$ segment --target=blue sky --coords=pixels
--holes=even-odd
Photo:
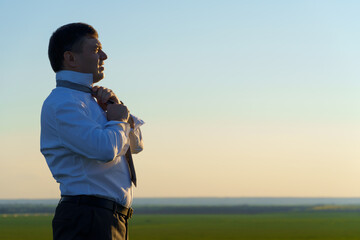
[[[146,149],[135,159],[140,182],[135,194],[140,197],[203,196],[227,197],[232,196],[359,196],[359,175],[360,101],[359,65],[360,61],[359,3],[355,1],[159,1],[66,1],[59,2],[41,1],[0,1],[0,26],[3,55],[0,59],[2,91],[0,98],[1,106],[0,142],[2,149],[0,156],[0,198],[23,197],[37,198],[58,196],[59,192],[39,150],[39,117],[42,103],[56,83],[47,56],[47,47],[50,34],[63,24],[81,21],[93,25],[99,33],[99,38],[109,58],[105,62],[105,79],[99,84],[113,89],[133,113],[145,120],[146,124],[143,129]],[[17,187],[9,187],[9,181]]]

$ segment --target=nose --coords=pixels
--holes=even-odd
[[[104,51],[100,50],[100,59],[103,61],[107,59],[108,58],[106,53]]]

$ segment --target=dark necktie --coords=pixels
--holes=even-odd
[[[92,94],[94,93],[91,88],[88,87],[83,85],[74,83],[69,81],[63,80],[57,80],[57,87],[63,87],[88,93]],[[131,180],[135,186],[136,188],[136,176],[135,169],[134,165],[130,148],[130,145],[129,148],[126,153],[125,156],[128,163],[129,170],[130,172],[130,176]],[[114,102],[110,100],[106,103],[109,104],[113,104]],[[123,104],[122,101],[121,104]]]

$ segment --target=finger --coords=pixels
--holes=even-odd
[[[128,108],[126,107],[128,106],[122,105],[124,109],[125,112],[129,112]]]
[[[98,86],[94,86],[93,89],[94,94],[93,95],[98,98],[99,94],[99,89],[102,88]]]
[[[108,102],[108,101],[111,97],[112,96],[111,92],[104,92],[103,97],[102,95],[102,100],[104,103]]]
[[[115,94],[112,90],[101,86],[94,86],[93,88],[94,94],[93,94],[97,99],[99,102],[104,103],[108,103],[110,99],[111,104],[112,103],[118,103],[122,104],[122,102],[118,100],[118,99]]]
[[[101,97],[102,102],[106,103],[114,94],[113,93],[110,89],[104,88],[103,93]]]
[[[100,86],[93,86],[92,89],[93,92],[96,93],[99,87]]]
[[[97,95],[96,96],[99,101],[103,103],[102,97],[104,93],[104,88],[103,87],[99,87],[97,91]]]

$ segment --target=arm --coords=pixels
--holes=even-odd
[[[93,94],[96,98],[99,105],[104,111],[107,111],[107,116],[108,120],[115,119],[119,119],[118,115],[124,115],[128,110],[112,91],[111,89],[106,88],[98,86],[93,87],[94,94]],[[137,154],[143,150],[143,143],[142,136],[140,128],[144,123],[142,120],[132,115],[127,115],[126,118],[122,118],[121,121],[129,123],[131,128],[129,135],[131,153]],[[112,100],[115,104],[107,104],[108,100]]]
[[[106,162],[113,160],[117,156],[125,154],[129,144],[128,139],[130,128],[129,124],[121,121],[110,121],[104,126],[102,126],[89,117],[86,111],[86,107],[82,106],[81,103],[67,102],[58,107],[56,111],[56,122],[59,138],[63,146],[78,154],[88,158]]]

